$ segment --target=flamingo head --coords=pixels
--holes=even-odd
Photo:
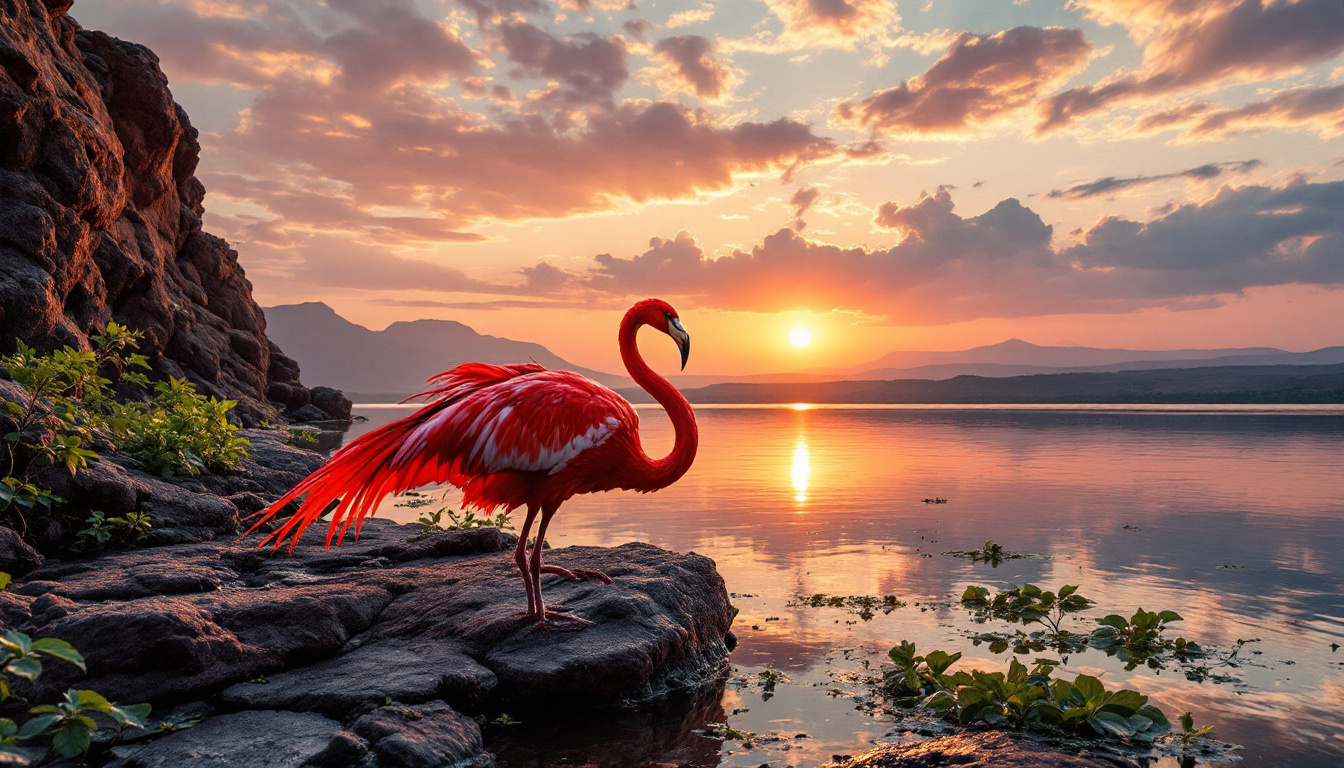
[[[658,299],[647,299],[636,304],[630,313],[636,315],[646,324],[669,335],[677,345],[681,355],[682,371],[684,369],[689,356],[690,344],[689,334],[682,325],[677,312],[668,302]]]

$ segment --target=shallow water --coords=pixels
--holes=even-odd
[[[986,629],[1011,629],[1000,621],[977,626],[956,600],[969,583],[997,587],[1029,581],[1050,589],[1072,583],[1098,604],[1071,624],[1082,632],[1104,613],[1172,609],[1184,617],[1175,632],[1218,652],[1249,638],[1233,683],[1189,682],[1178,669],[1127,671],[1096,649],[1071,656],[1066,668],[1147,693],[1173,720],[1188,708],[1224,740],[1240,744],[1244,766],[1344,766],[1344,648],[1344,586],[1344,408],[1101,408],[705,407],[696,408],[702,441],[695,465],[678,484],[650,496],[616,493],[571,499],[553,522],[548,538],[554,547],[639,541],[713,557],[739,608],[733,675],[722,695],[601,723],[534,723],[486,729],[503,766],[690,764],[700,766],[813,766],[840,754],[859,754],[878,742],[907,740],[892,717],[866,706],[854,675],[884,662],[886,649],[903,639],[966,654],[956,668],[1004,668],[1008,658],[973,645],[967,636]],[[866,621],[841,609],[789,606],[795,598],[816,593],[895,595],[909,605]],[[1008,561],[994,567],[941,553],[976,548],[986,539],[1043,557]],[[647,450],[670,450],[672,429],[660,409],[640,409]],[[389,407],[358,407],[364,417],[347,438],[410,412]],[[748,742],[714,736],[704,725],[725,720],[731,728],[759,735]],[[769,696],[761,690],[758,674],[770,668],[786,676]],[[409,522],[417,514],[388,500],[378,514]]]

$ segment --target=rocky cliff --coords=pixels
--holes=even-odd
[[[147,48],[83,29],[66,14],[72,0],[0,0],[0,352],[11,351],[16,337],[41,350],[67,345],[88,348],[88,337],[112,320],[146,332],[141,351],[150,356],[156,375],[187,377],[204,393],[240,401],[235,413],[249,425],[264,417],[269,402],[283,411],[295,411],[310,403],[311,393],[299,382],[299,367],[267,339],[265,320],[236,254],[223,239],[202,231],[204,187],[194,175],[201,151],[195,128],[173,99],[155,54]]]

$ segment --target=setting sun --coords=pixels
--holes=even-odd
[[[789,339],[793,346],[797,348],[803,348],[808,346],[812,340],[812,334],[807,328],[801,327],[797,327],[790,332]]]

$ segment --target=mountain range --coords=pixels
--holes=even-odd
[[[305,383],[337,387],[359,402],[391,402],[422,390],[426,378],[467,360],[496,363],[536,362],[547,367],[576,371],[616,389],[632,388],[633,382],[626,376],[587,369],[571,364],[539,344],[480,334],[462,323],[444,320],[421,320],[395,323],[377,332],[346,320],[325,304],[315,302],[266,308],[267,334],[299,362]],[[1078,346],[1042,346],[1012,338],[1002,343],[958,351],[897,351],[859,366],[801,372],[732,376],[698,374],[669,376],[672,383],[685,390],[709,389],[696,396],[757,397],[768,391],[783,397],[786,389],[736,390],[725,385],[811,385],[911,380],[940,381],[964,377],[993,380],[1063,374],[1095,374],[1201,368],[1218,369],[1212,374],[1189,379],[1209,383],[1216,376],[1240,367],[1329,366],[1344,364],[1344,345],[1300,353],[1265,347],[1214,349],[1153,350],[1102,349]],[[863,391],[878,396],[873,387],[856,385],[843,391]],[[1024,383],[997,385],[1006,397],[1009,390]],[[841,390],[833,388],[816,392],[838,397]],[[1115,379],[1138,386],[1139,379]]]
[[[304,382],[341,389],[355,402],[395,402],[424,389],[426,379],[463,362],[510,363],[534,362],[549,368],[575,371],[611,387],[631,386],[631,379],[577,367],[538,344],[480,334],[468,326],[454,321],[427,319],[394,323],[377,332],[347,320],[323,303],[311,302],[264,308],[268,336],[298,361]]]

